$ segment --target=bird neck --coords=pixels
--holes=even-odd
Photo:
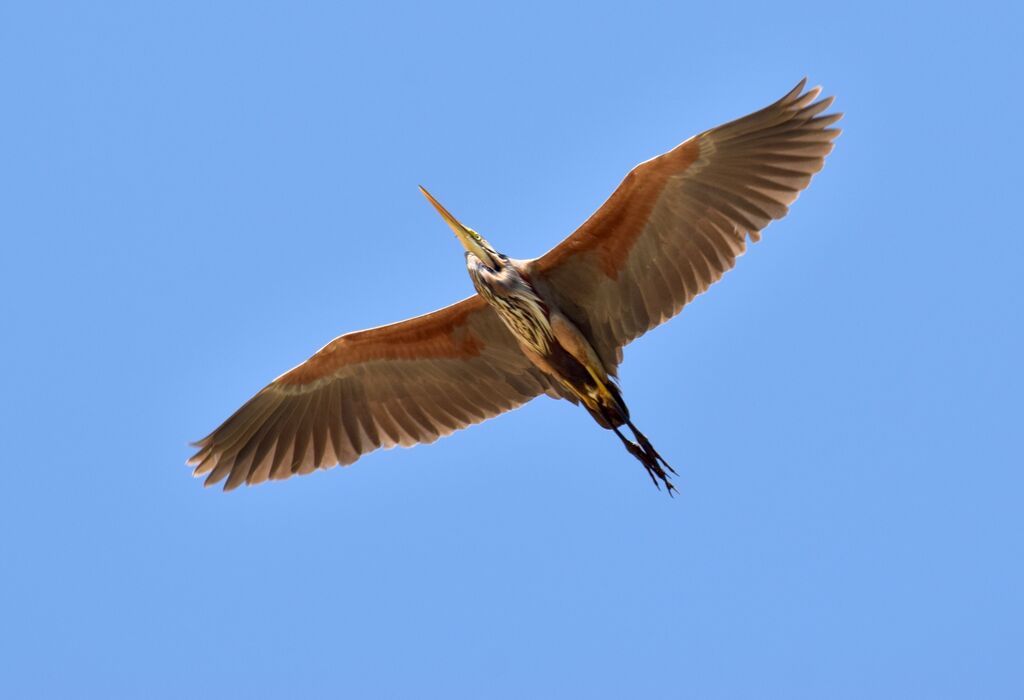
[[[509,262],[495,272],[481,263],[470,268],[470,275],[479,294],[486,300],[506,326],[521,343],[540,355],[547,355],[554,341],[548,306],[530,282],[513,263]]]

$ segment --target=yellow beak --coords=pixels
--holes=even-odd
[[[434,207],[449,226],[467,251],[472,253],[486,264],[491,265],[493,262],[490,255],[479,243],[477,234],[462,224],[423,187],[419,186],[420,191]]]

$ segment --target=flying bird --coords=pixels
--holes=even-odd
[[[624,346],[670,318],[722,276],[771,221],[780,219],[823,164],[841,130],[831,127],[842,114],[823,115],[833,98],[819,99],[820,88],[805,90],[805,79],[781,99],[759,111],[694,136],[673,149],[635,167],[602,206],[570,236],[538,259],[518,260],[497,251],[482,235],[461,223],[421,186],[423,193],[464,246],[467,269],[477,293],[443,309],[389,325],[340,336],[262,389],[208,436],[194,444],[198,450],[189,461],[208,486],[226,479],[225,490],[353,462],[375,449],[426,443],[517,407],[542,394],[583,406],[601,427],[613,431],[656,483],[672,493],[671,467],[633,423],[616,378]]]

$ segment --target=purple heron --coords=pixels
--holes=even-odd
[[[461,242],[475,294],[446,308],[390,325],[342,335],[261,390],[196,446],[198,450],[189,462],[209,486],[226,478],[225,490],[353,462],[372,450],[428,442],[521,405],[542,394],[583,405],[601,427],[614,431],[627,450],[643,464],[654,483],[672,492],[671,468],[633,423],[616,378],[624,346],[674,315],[728,271],[744,251],[748,235],[755,243],[768,223],[781,217],[822,166],[840,129],[830,128],[842,114],[823,115],[833,98],[818,100],[820,87],[804,91],[806,79],[778,101],[761,110],[692,137],[675,148],[634,168],[609,198],[579,229],[543,256],[530,260],[515,260],[499,252],[477,232],[463,225],[424,189],[420,188]]]

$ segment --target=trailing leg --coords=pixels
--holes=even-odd
[[[629,421],[629,426],[640,444],[636,443],[624,436],[618,427],[613,427],[614,431],[626,448],[646,469],[653,483],[660,489],[663,483],[671,497],[676,489],[671,482],[665,469],[675,475],[675,472],[656,451],[644,435],[635,428]]]

